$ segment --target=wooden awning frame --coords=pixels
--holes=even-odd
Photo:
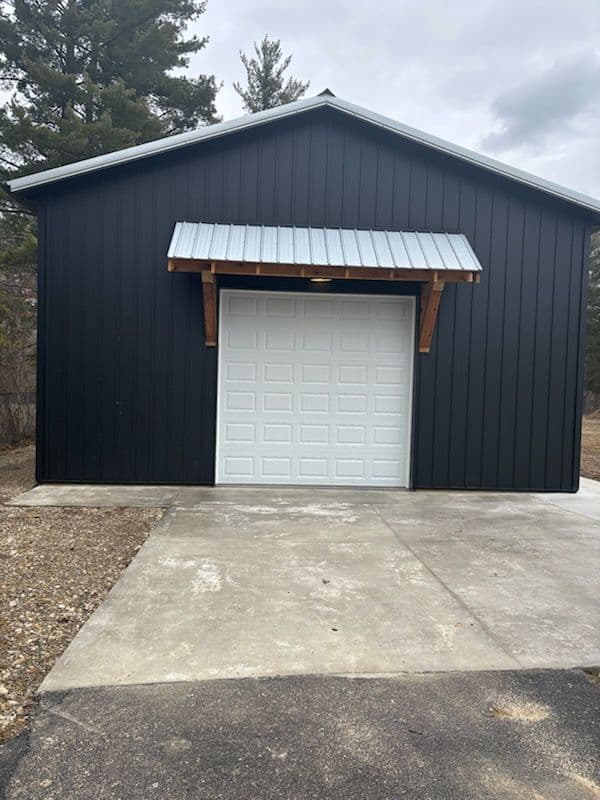
[[[435,328],[441,296],[446,283],[479,283],[480,271],[454,270],[389,269],[381,267],[351,267],[217,261],[208,262],[194,259],[170,258],[168,262],[168,271],[173,272],[200,273],[202,282],[205,335],[205,346],[217,346],[217,308],[216,275],[227,275],[277,277],[320,278],[343,280],[374,280],[396,282],[421,282],[418,348],[420,353],[428,353]]]

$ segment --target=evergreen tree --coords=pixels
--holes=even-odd
[[[196,127],[199,123],[215,121],[216,80],[213,75],[201,75],[192,79],[173,74],[173,70],[187,66],[190,55],[204,48],[208,39],[185,35],[185,27],[205,11],[204,0],[15,0],[0,4],[0,75],[3,88],[11,97],[0,111],[0,167],[4,177],[50,168]]]
[[[251,113],[257,112],[295,101],[304,95],[310,84],[291,77],[286,79],[284,75],[292,60],[292,56],[283,57],[280,40],[271,39],[266,34],[260,44],[254,43],[255,56],[251,58],[240,51],[240,57],[245,68],[247,79],[247,87],[242,87],[237,81],[233,84],[236,91],[242,98],[244,108]]]
[[[87,158],[216,121],[215,99],[218,86],[212,74],[187,78],[176,72],[188,65],[189,56],[205,48],[207,37],[186,36],[186,27],[205,11],[206,0],[0,0],[0,91],[6,98],[0,110],[0,391],[30,391],[34,382],[35,330],[35,221],[1,186],[6,179]]]
[[[590,272],[587,309],[587,334],[586,357],[586,390],[600,396],[600,233],[593,234],[590,256]]]

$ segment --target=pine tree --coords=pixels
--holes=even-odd
[[[2,4],[4,12],[0,18],[0,72],[3,88],[11,97],[0,111],[0,167],[4,177],[49,168],[196,127],[201,122],[214,122],[217,85],[213,75],[201,75],[193,79],[172,74],[173,70],[187,66],[190,55],[204,48],[208,39],[185,35],[185,27],[205,11],[205,2],[200,0],[43,0],[15,0]]]
[[[189,56],[205,48],[207,37],[186,36],[186,26],[205,12],[206,0],[0,0],[0,91],[7,98],[0,109],[0,184],[10,178],[87,158],[216,121],[215,99],[218,86],[212,74],[189,78],[175,72],[188,66]],[[0,391],[28,391],[32,390],[35,346],[35,219],[0,187]]]
[[[292,56],[283,57],[280,40],[271,39],[266,34],[260,44],[254,43],[255,57],[250,58],[240,51],[240,57],[246,71],[247,81],[246,89],[237,82],[233,82],[234,89],[242,98],[244,108],[251,113],[257,112],[295,101],[304,95],[310,84],[294,78],[285,78],[284,74],[291,62]]]

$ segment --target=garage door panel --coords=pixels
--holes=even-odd
[[[414,298],[351,297],[336,295],[307,297],[300,294],[223,290],[221,298],[216,482],[282,484],[404,486],[408,484],[414,312]]]
[[[277,412],[292,412],[293,408],[293,392],[280,392],[265,390],[262,397],[263,401],[263,409],[266,413],[270,411]]]
[[[289,363],[266,363],[263,368],[263,382],[266,384],[290,384],[294,382],[294,365]]]
[[[317,383],[329,385],[331,378],[331,368],[329,364],[304,364],[300,366],[301,378],[301,382],[310,384]]]

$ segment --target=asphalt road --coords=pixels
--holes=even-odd
[[[6,800],[97,800],[268,800],[397,800],[593,800],[600,797],[600,686],[580,671],[511,671],[414,675],[391,678],[300,677],[248,679],[86,689],[44,695],[29,737],[0,751]]]

